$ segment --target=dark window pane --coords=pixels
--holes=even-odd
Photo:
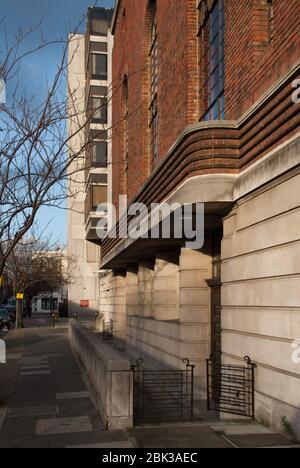
[[[93,96],[103,96],[103,97],[107,96],[107,87],[105,86],[91,86],[90,95]]]
[[[95,211],[97,210],[99,205],[103,205],[102,204],[107,202],[107,187],[105,186],[92,186],[92,210]]]
[[[89,136],[90,141],[93,140],[107,140],[108,138],[108,132],[105,130],[99,129],[101,130],[91,130],[90,133],[90,138]]]
[[[107,123],[107,100],[108,99],[104,98],[93,97],[92,100],[92,112],[93,116],[92,117],[92,121],[96,123],[103,123],[103,124]]]
[[[91,42],[91,44],[90,48],[91,52],[107,52],[108,50],[108,44],[105,42]]]
[[[107,166],[107,142],[97,142],[93,147],[93,163],[97,165]]]
[[[89,178],[89,182],[92,184],[107,184],[108,180],[108,178],[107,174],[97,174],[91,173]]]
[[[207,100],[206,105],[207,109],[203,117],[204,120],[224,118],[223,117],[225,113],[224,110],[224,4],[223,0],[218,0],[213,3],[213,8],[209,9],[207,5],[206,16],[203,26],[202,33],[202,39],[206,45],[206,52],[204,56],[203,66],[207,76],[203,84],[205,89],[207,89],[207,94],[203,98]]]
[[[219,117],[219,105],[218,101],[216,101],[213,106],[212,109],[212,120],[217,120]]]
[[[107,80],[107,55],[101,54],[92,54],[92,77],[95,79]]]

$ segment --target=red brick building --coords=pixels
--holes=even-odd
[[[118,0],[116,6],[113,27],[114,40],[113,59],[113,124],[112,147],[113,200],[118,207],[119,195],[127,194],[129,202],[136,201],[145,204],[171,202],[193,205],[201,201],[205,208],[205,243],[201,250],[186,249],[183,240],[149,239],[128,240],[106,238],[102,243],[102,268],[113,270],[102,277],[101,304],[103,312],[114,320],[116,334],[134,356],[142,356],[152,364],[180,368],[181,358],[188,357],[196,366],[196,396],[206,400],[206,359],[222,350],[222,363],[242,365],[246,354],[256,363],[256,417],[282,429],[281,422],[285,417],[299,435],[300,431],[300,368],[293,352],[300,337],[300,301],[299,288],[300,266],[300,105],[295,96],[296,79],[300,78],[300,1],[291,0]]]

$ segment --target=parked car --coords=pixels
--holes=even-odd
[[[10,316],[12,322],[15,323],[16,319],[16,310],[15,306],[11,305],[4,305],[0,308],[6,309],[9,312]]]
[[[2,308],[1,310],[0,308],[0,331],[6,333],[10,330],[11,324],[11,318],[9,313],[6,309]]]

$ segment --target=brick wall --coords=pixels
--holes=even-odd
[[[300,0],[273,0],[274,28],[272,37],[269,28],[269,6],[267,0],[225,0],[225,103],[226,119],[238,119],[247,109],[300,59]],[[149,135],[149,91],[149,33],[150,15],[148,11],[148,0],[121,0],[115,27],[115,41],[113,57],[113,200],[117,206],[118,194],[127,192],[130,201],[147,180],[150,174]],[[163,159],[171,146],[187,125],[197,122],[202,113],[198,95],[201,77],[198,64],[198,41],[197,0],[157,0],[157,13],[159,56],[158,108],[160,117],[159,124],[159,160]],[[124,75],[128,75],[128,103],[129,149],[128,168],[125,181],[124,173],[124,106],[122,88]]]
[[[281,77],[286,74],[293,64],[300,60],[300,0],[273,0],[273,37],[269,36],[269,19],[268,11],[269,5],[267,0],[225,0],[225,106],[227,119],[238,119],[254,103]]]

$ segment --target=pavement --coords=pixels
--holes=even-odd
[[[268,428],[250,421],[202,422],[164,424],[141,426],[129,431],[106,431],[96,410],[84,375],[70,348],[67,336],[67,319],[60,321],[57,327],[53,328],[49,318],[38,317],[25,321],[25,329],[10,332],[5,337],[7,348],[7,364],[0,366],[0,448],[128,448],[235,448],[258,447],[294,447],[293,442],[284,435],[276,433]]]
[[[0,448],[58,448],[83,446],[92,447],[132,448],[133,446],[127,431],[106,432],[91,398],[90,393],[79,365],[71,351],[67,337],[67,321],[61,321],[58,327],[52,328],[49,319],[38,318],[25,321],[25,329],[10,332],[5,338],[7,349],[7,364],[0,367]]]

